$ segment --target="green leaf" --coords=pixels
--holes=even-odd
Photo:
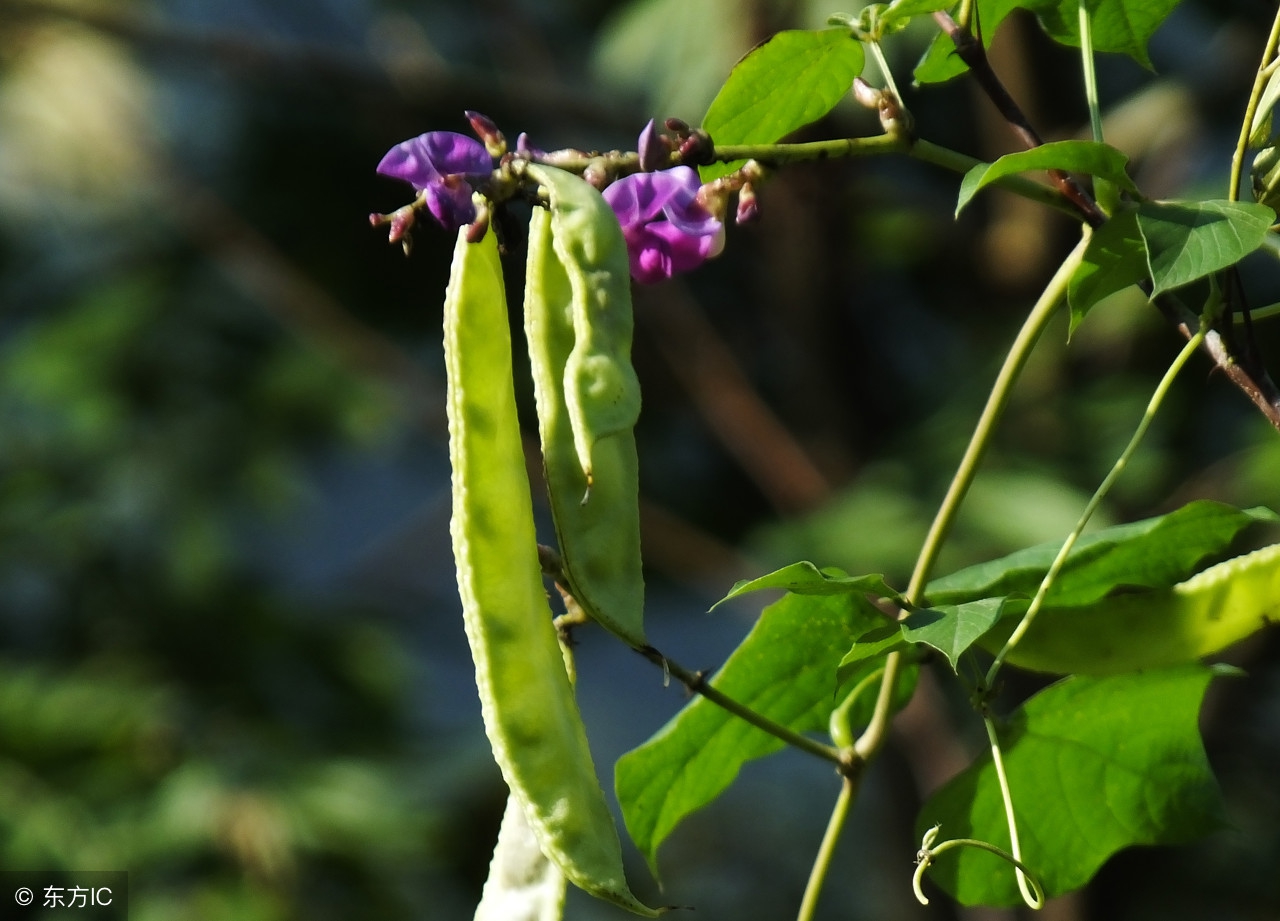
[[[1261,204],[1224,201],[1153,202],[1143,202],[1138,209],[1138,226],[1147,247],[1150,273],[1153,283],[1153,296],[1188,283],[1230,266],[1260,247],[1270,226],[1275,220],[1275,211]]]
[[[884,658],[888,654],[906,649],[910,644],[903,635],[901,625],[896,622],[870,629],[858,637],[850,649],[844,654],[839,663],[837,679],[842,688],[859,675],[865,663]]]
[[[1193,574],[1205,557],[1224,552],[1243,529],[1254,522],[1280,522],[1280,516],[1265,508],[1239,510],[1221,503],[1200,499],[1166,515],[1082,535],[1046,598],[1046,604],[1056,607],[1088,605],[1121,588],[1165,588]],[[931,607],[1007,595],[1033,596],[1062,544],[1055,542],[1021,550],[999,559],[970,567],[931,582],[925,590]]]
[[[981,164],[972,168],[963,178],[956,208],[957,215],[978,191],[1001,178],[1016,173],[1037,170],[1059,169],[1103,178],[1130,192],[1136,192],[1136,187],[1126,172],[1128,158],[1112,146],[1092,141],[1067,140],[1048,143],[1032,149],[1003,156],[990,164]]]
[[[1198,711],[1213,670],[1194,666],[1106,679],[1075,677],[1058,682],[1030,699],[999,732],[1025,861],[1051,897],[1082,887],[1112,854],[1130,845],[1183,844],[1223,826],[1223,806],[1198,733]],[[1009,849],[1010,840],[994,766],[988,754],[940,789],[920,811],[917,832],[941,823],[941,840],[970,836]],[[962,905],[1012,905],[1021,902],[1012,866],[995,856],[972,848],[958,848],[940,856],[928,875]]]
[[[1152,35],[1176,5],[1179,0],[1090,0],[1092,42],[1095,51],[1127,54],[1146,68],[1152,68],[1146,47]],[[984,46],[989,47],[998,27],[1013,9],[1021,8],[1036,12],[1043,30],[1056,42],[1073,47],[1080,47],[1078,0],[979,0],[976,9]],[[943,33],[939,33],[915,72],[915,83],[920,84],[942,82],[965,72],[968,67],[954,54],[954,43]]]
[[[968,67],[955,52],[955,46],[949,36],[940,31],[915,69],[913,77],[917,85],[944,82],[966,72]],[[981,26],[981,35],[984,47],[989,48],[999,26],[1012,10],[1026,5],[1018,0],[979,0],[976,7]]]
[[[790,594],[764,610],[758,623],[712,681],[713,686],[762,714],[797,731],[825,730],[836,703],[836,671],[841,655],[870,624],[882,622],[882,615],[860,595],[806,596]],[[699,696],[648,741],[622,757],[615,767],[615,788],[628,831],[656,874],[656,852],[661,843],[685,816],[711,802],[732,783],[743,763],[777,751],[784,743]]]
[[[1110,52],[1126,54],[1147,69],[1153,69],[1147,50],[1149,40],[1180,0],[1089,0],[1092,44],[1096,52]],[[1021,5],[1036,12],[1043,30],[1055,41],[1071,47],[1080,47],[1079,16],[1079,0],[1032,0]]]
[[[827,114],[850,89],[853,80],[864,68],[864,52],[861,44],[846,27],[813,31],[797,30],[780,32],[751,51],[737,64],[710,107],[702,124],[716,145],[770,144]],[[701,175],[704,183],[738,168],[738,163],[701,166]]]
[[[943,653],[954,671],[960,655],[989,630],[1000,618],[1005,602],[1005,598],[989,598],[959,605],[917,610],[911,613],[901,625],[903,638],[912,643],[923,643]]]
[[[1147,248],[1138,229],[1136,212],[1129,208],[1120,208],[1105,224],[1093,231],[1081,264],[1069,282],[1068,292],[1071,314],[1070,331],[1074,332],[1089,310],[1099,302],[1110,295],[1136,284],[1148,277]]]
[[[724,603],[751,592],[768,589],[782,589],[796,594],[817,595],[847,594],[851,593],[870,594],[880,597],[897,598],[899,594],[887,585],[880,574],[857,576],[849,576],[839,569],[832,567],[821,569],[811,562],[800,561],[753,580],[741,580],[736,582],[728,594],[712,606],[712,610]]]
[[[1109,675],[1194,662],[1219,651],[1280,620],[1280,545],[1274,545],[1218,564],[1169,588],[1114,595],[1087,607],[1044,608],[1006,661],[1023,668],[1059,674]],[[1017,618],[1008,618],[982,639],[983,645],[994,651],[1011,633]]]
[[[895,27],[900,23],[915,17],[942,10],[946,10],[956,5],[957,0],[894,0],[882,13],[879,20],[884,28]]]

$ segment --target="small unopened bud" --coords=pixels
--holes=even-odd
[[[699,188],[695,198],[696,202],[710,215],[723,222],[728,206],[730,196],[735,186],[731,173],[729,176],[721,177],[703,185]]]
[[[757,183],[765,179],[768,175],[768,171],[764,165],[756,160],[752,159],[747,161],[743,166],[736,171],[743,181],[749,183]]]
[[[884,92],[878,109],[880,122],[885,133],[890,136],[900,138],[908,138],[912,135],[914,127],[914,119],[908,111],[891,92]]]
[[[388,239],[390,243],[402,242],[407,255],[409,247],[409,233],[413,227],[416,219],[415,205],[406,205],[388,214],[373,213],[369,215],[370,226],[376,227],[385,225],[389,227]]]
[[[687,136],[690,132],[690,128],[688,124],[679,118],[671,117],[666,119],[664,123],[666,128],[681,137]]]
[[[672,146],[670,140],[659,132],[655,120],[651,119],[639,135],[638,144],[638,151],[640,168],[642,172],[652,172],[660,170],[669,165],[671,150]]]
[[[700,165],[712,163],[714,155],[714,146],[708,133],[700,129],[692,129],[687,137],[682,139],[679,146],[679,152],[683,165]]]
[[[860,77],[854,77],[851,90],[853,97],[857,103],[869,109],[878,111],[881,107],[883,98],[886,94],[882,91],[870,85]]]
[[[744,184],[739,192],[737,208],[735,215],[735,224],[741,225],[755,221],[759,215],[759,207],[758,198],[754,186],[749,182]]]
[[[507,152],[507,144],[505,138],[493,121],[483,114],[468,109],[465,114],[475,134],[483,143],[487,152],[496,159],[500,158]]]
[[[489,229],[490,223],[490,214],[486,208],[478,213],[476,220],[466,226],[466,239],[468,243],[476,243],[482,240]]]
[[[590,161],[583,171],[582,178],[597,189],[602,191],[609,183],[609,172],[607,162],[602,158],[595,158]]]

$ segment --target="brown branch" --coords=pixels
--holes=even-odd
[[[992,69],[981,41],[966,27],[960,25],[945,11],[934,12],[934,18],[954,43],[957,54],[968,67],[975,79],[1010,127],[1028,149],[1040,146],[1044,143],[1016,102]],[[1072,204],[1090,226],[1098,227],[1108,219],[1088,193],[1065,170],[1047,170],[1051,181]]]
[[[946,11],[934,12],[934,18],[955,44],[957,54],[969,68],[974,78],[1016,134],[1029,149],[1044,143],[990,66],[983,43],[966,27],[959,25]],[[1235,354],[1229,328],[1226,335],[1213,328],[1206,334],[1202,348],[1229,380],[1249,398],[1275,427],[1280,431],[1280,391],[1253,348],[1248,347],[1243,355]],[[1082,187],[1064,171],[1049,170],[1050,178],[1090,225],[1096,228],[1107,221],[1107,217]],[[1164,297],[1155,301],[1157,307],[1185,338],[1190,339],[1200,328],[1199,316],[1174,298]],[[1150,297],[1149,282],[1145,289]]]
[[[1235,355],[1224,337],[1217,329],[1210,329],[1205,337],[1202,348],[1229,380],[1253,402],[1273,426],[1280,430],[1280,391],[1267,371],[1255,357],[1244,357]],[[1164,315],[1185,338],[1190,339],[1200,328],[1200,318],[1182,303],[1171,297],[1161,297],[1153,301]]]

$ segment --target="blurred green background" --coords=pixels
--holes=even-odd
[[[451,240],[436,227],[421,228],[410,260],[365,218],[407,202],[407,190],[372,171],[390,145],[428,129],[466,130],[462,109],[477,109],[541,147],[627,148],[649,116],[698,120],[737,57],[777,28],[820,25],[837,7],[798,0],[218,0],[0,0],[0,866],[131,870],[134,919],[467,919],[479,894],[505,794],[482,734],[452,576],[439,320]],[[639,432],[652,639],[690,667],[714,667],[745,633],[759,606],[702,614],[733,580],[799,558],[903,580],[1012,332],[1076,232],[1068,220],[995,192],[953,222],[955,177],[901,158],[796,167],[766,185],[759,223],[729,230],[728,252],[693,276],[638,293],[635,359],[647,400]],[[944,569],[1063,535],[1118,452],[1179,340],[1139,298],[1121,295],[1094,312],[1069,344],[1060,326],[1037,353],[964,514]],[[1204,717],[1211,758],[1223,777],[1234,826],[1192,849],[1122,854],[1084,893],[1054,902],[1040,917],[1064,920],[1280,917],[1280,644],[1268,634],[1231,654],[1250,676],[1215,690]],[[1186,0],[1152,43],[1155,75],[1124,59],[1099,62],[1109,139],[1134,157],[1136,180],[1150,196],[1221,195],[1245,99],[1273,11],[1265,2]],[[771,919],[793,915],[837,782],[825,767],[785,754],[746,771],[733,794],[687,823],[664,849],[664,901],[697,906],[701,918]],[[909,894],[915,807],[974,747],[973,723],[940,683],[928,682],[869,779],[819,914],[828,919],[957,917],[942,898],[921,909]],[[1280,436],[1202,360],[1194,360],[1104,513],[1111,522],[1154,514],[1200,496],[1280,508]],[[657,729],[684,701],[647,663],[590,632],[582,636],[580,692],[606,786],[613,759]],[[1047,137],[1077,136],[1087,121],[1075,58],[1015,16],[996,41],[993,63]],[[1017,146],[970,85],[907,92],[922,137],[986,158]],[[877,133],[873,115],[846,104],[804,137]],[[1254,305],[1280,300],[1273,255],[1247,263],[1244,281]],[[928,34],[910,32],[889,49],[902,86]],[[569,918],[623,918],[621,911],[573,896]],[[1258,344],[1280,370],[1280,334],[1262,326]],[[637,860],[637,891],[657,898]]]

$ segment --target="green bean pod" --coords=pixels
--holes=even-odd
[[[633,429],[640,407],[639,385],[630,361],[632,322],[629,274],[625,245],[616,217],[597,191],[576,176],[551,167],[529,165],[528,172],[549,190],[551,210],[536,209],[531,220],[525,296],[525,320],[547,485],[565,578],[575,597],[590,616],[633,647],[645,646],[638,496],[638,465]]]
[[[566,880],[562,871],[544,855],[517,799],[513,796],[508,798],[488,876],[473,921],[559,921],[563,916]]]
[[[633,896],[626,883],[617,832],[598,780],[543,586],[513,385],[511,346],[503,280],[496,242],[490,231],[479,243],[467,244],[464,230],[458,237],[444,311],[444,338],[453,494],[452,538],[466,633],[472,650],[485,727],[497,762],[543,851],[576,886],[638,913],[656,915]]]
[[[639,416],[641,401],[639,383],[629,359],[633,332],[628,261],[625,241],[614,213],[593,186],[568,172],[539,164],[527,164],[527,173],[548,189],[552,214],[554,248],[568,274],[573,297],[569,304],[575,337],[564,371],[564,394],[576,450],[588,486],[594,485],[594,444],[609,434],[631,431]]]

